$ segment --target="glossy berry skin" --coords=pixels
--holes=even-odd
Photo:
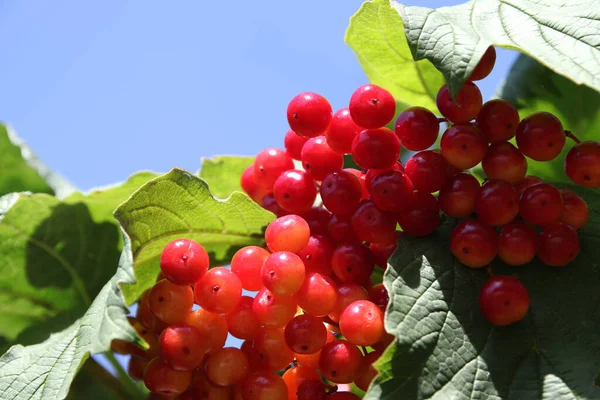
[[[158,356],[150,361],[144,372],[144,382],[146,386],[151,392],[161,394],[167,396],[176,396],[184,392],[189,386],[192,380],[192,370],[175,370],[171,368],[162,360]]]
[[[366,173],[363,172],[353,168],[345,168],[344,171],[347,171],[351,173],[357,177],[360,181],[362,186],[362,196],[361,200],[369,197],[369,193],[367,188],[366,185],[367,185],[366,178]]]
[[[291,213],[300,214],[311,209],[317,194],[317,188],[310,174],[304,171],[294,170],[288,170],[281,174],[277,179],[273,187],[273,193],[277,203],[285,210]]]
[[[290,128],[296,133],[301,136],[309,138],[315,137],[324,134],[332,118],[332,109],[330,103],[322,96],[316,93],[310,92],[305,92],[299,94],[292,99],[288,105],[287,112],[287,117]]]
[[[271,212],[278,217],[285,216],[283,215],[288,215],[289,213],[281,208],[275,199],[275,198],[272,192],[268,194],[263,198],[261,205],[264,209]]]
[[[446,130],[442,136],[440,146],[442,154],[447,161],[453,166],[461,170],[471,168],[480,163],[483,159],[488,149],[488,143],[485,137],[474,124],[458,124],[452,126]]]
[[[556,222],[545,227],[539,234],[537,245],[537,257],[544,263],[553,267],[562,267],[567,265],[576,258],[580,250],[580,245],[579,238],[575,229],[569,225],[563,222]]]
[[[330,396],[328,396],[325,390],[325,386],[321,380],[307,380],[299,384],[297,392],[296,391],[297,400],[328,400]]]
[[[216,351],[209,355],[205,365],[206,375],[210,382],[218,386],[223,387],[233,385],[243,380],[249,374],[249,364],[247,356],[238,348],[226,347]]]
[[[148,296],[149,306],[155,317],[168,324],[178,323],[183,321],[192,308],[194,300],[192,289],[188,286],[182,286],[176,285],[165,279],[155,283]]]
[[[361,390],[366,391],[371,383],[377,375],[377,371],[373,365],[382,355],[382,351],[372,351],[364,356],[359,370],[358,377],[354,382]]]
[[[237,275],[242,285],[243,289],[250,291],[259,291],[263,286],[260,276],[260,271],[265,260],[269,257],[270,253],[266,250],[257,246],[246,246],[235,253],[231,262],[231,271]]]
[[[566,141],[566,136],[560,120],[552,114],[547,112],[538,112],[530,115],[523,119],[517,127],[516,138],[517,145],[520,151],[526,156],[537,161],[549,161],[555,158],[561,153]]]
[[[266,260],[261,269],[261,280],[266,288],[276,295],[281,296],[290,296],[298,292],[305,278],[305,267],[300,257],[293,253],[286,251],[278,251],[271,254]]]
[[[476,85],[471,82],[467,81],[460,90],[456,97],[456,104],[452,99],[449,91],[447,85],[442,86],[439,91],[436,98],[436,104],[441,114],[450,121],[455,124],[461,124],[468,123],[476,117],[482,106],[482,96],[480,91]]]
[[[571,190],[565,189],[560,190],[563,200],[564,206],[564,210],[559,220],[568,224],[577,229],[583,228],[587,223],[589,215],[588,205],[584,199]]]
[[[301,214],[301,217],[305,219],[310,229],[311,235],[322,235],[327,234],[327,227],[331,218],[333,216],[331,212],[322,207],[310,207],[312,208]]]
[[[351,148],[354,137],[360,133],[364,129],[355,123],[350,114],[349,108],[346,107],[339,110],[334,113],[330,124],[326,132],[326,136],[327,142],[331,149],[341,154],[347,154],[351,153]]]
[[[317,272],[328,275],[331,275],[332,271],[331,264],[331,259],[336,246],[335,242],[326,235],[314,235],[310,237],[308,244],[297,254],[302,260],[305,266],[306,272]]]
[[[317,181],[321,181],[329,174],[341,170],[344,162],[343,155],[331,149],[327,143],[325,136],[318,136],[307,141],[302,150],[301,157],[302,164],[304,169],[309,172],[313,179]]]
[[[191,370],[199,366],[204,358],[206,349],[205,339],[200,331],[193,327],[185,324],[176,324],[168,326],[161,334],[159,340],[159,348],[161,359],[170,367],[176,370]]]
[[[371,193],[371,189],[372,183],[375,177],[381,173],[387,171],[397,171],[404,172],[404,166],[399,162],[394,163],[391,168],[383,169],[368,169],[364,175],[364,182],[366,187],[369,195]]]
[[[298,306],[303,309],[306,314],[321,317],[325,316],[333,310],[337,301],[337,287],[333,279],[327,275],[316,272],[312,272],[307,274],[305,279],[297,295],[298,302]]]
[[[400,212],[408,209],[412,207],[416,199],[412,183],[408,177],[404,172],[393,170],[388,171],[384,171],[375,176],[372,182],[370,191],[372,200],[376,207],[381,210],[391,212]]]
[[[354,231],[359,239],[371,243],[390,243],[395,242],[396,216],[392,213],[380,210],[370,198],[362,201],[352,217],[352,226]]]
[[[402,145],[409,150],[414,151],[419,151],[424,150],[430,147],[436,142],[439,132],[439,123],[437,117],[429,110],[423,107],[415,106],[402,111],[396,119],[394,127],[394,131],[401,141]]]
[[[479,268],[487,266],[496,256],[498,249],[498,241],[496,233],[492,227],[476,219],[467,219],[458,224],[451,233],[450,240],[450,249],[454,256],[463,264],[471,268]]]
[[[207,348],[207,353],[209,353],[223,347],[225,343],[228,333],[228,329],[226,320],[222,315],[208,311],[204,309],[197,309],[188,314],[184,322],[188,325],[193,327],[199,331],[204,338],[205,344]]]
[[[353,244],[360,243],[360,241],[354,232],[352,228],[351,221],[351,217],[338,217],[334,216],[330,221],[328,225],[328,233],[335,242],[339,244]]]
[[[517,192],[517,195],[520,197],[524,191],[525,190],[529,187],[540,183],[543,183],[543,180],[535,176],[526,176],[522,181],[517,184],[514,185],[515,188]]]
[[[518,184],[525,178],[528,166],[526,158],[523,155],[512,143],[504,141],[494,143],[490,146],[482,162],[483,169],[488,179],[502,179],[513,184]]]
[[[387,269],[387,262],[391,256],[397,248],[397,242],[398,238],[402,237],[403,232],[399,231],[396,231],[396,242],[391,243],[387,244],[383,243],[369,243],[369,249],[374,257],[375,259],[376,265],[383,269]]]
[[[366,247],[361,244],[344,244],[337,247],[332,256],[332,266],[335,276],[343,283],[355,283],[362,284],[368,280],[374,268],[374,260],[372,255]]]
[[[406,211],[399,213],[397,220],[404,232],[410,236],[419,237],[427,236],[435,231],[440,224],[439,207],[438,202],[432,194],[427,192],[415,191],[416,200],[413,207]]]
[[[254,299],[252,310],[263,325],[281,327],[285,326],[294,316],[297,310],[297,296],[277,296],[265,288],[264,288],[259,291]]]
[[[519,321],[527,314],[530,303],[530,296],[525,286],[517,279],[511,276],[499,275],[493,277],[486,282],[481,289],[479,295],[479,306],[482,313],[489,322],[497,326],[505,326]]]
[[[338,384],[351,383],[357,378],[359,369],[362,361],[362,354],[357,346],[345,340],[335,340],[327,344],[322,348],[319,364],[319,368],[322,375],[327,379]]]
[[[448,216],[456,218],[466,218],[474,212],[475,200],[480,188],[480,183],[473,175],[466,173],[459,173],[451,178],[439,191],[438,202],[440,209]]]
[[[512,221],[519,214],[519,203],[517,194],[515,188],[508,182],[500,179],[487,181],[480,189],[475,200],[475,211],[479,219],[485,223],[494,226],[502,226]]]
[[[301,136],[297,134],[292,130],[288,130],[284,138],[284,146],[287,153],[291,158],[297,160],[301,160],[301,152],[304,145],[309,139]]]
[[[373,286],[369,291],[369,300],[379,307],[384,313],[389,302],[389,295],[383,283],[380,283]]]
[[[255,338],[253,341],[254,350],[258,352],[259,358],[263,361],[265,368],[275,371],[285,369],[292,361],[294,356],[292,351],[288,347],[285,341],[284,333],[284,329],[280,327],[264,327]]]
[[[493,69],[496,59],[496,52],[494,47],[490,46],[485,52],[477,65],[471,74],[468,79],[471,81],[477,81],[483,79],[489,75]]]
[[[257,334],[261,327],[260,321],[252,309],[254,300],[252,297],[246,296],[242,296],[236,307],[231,311],[225,314],[228,332],[235,337],[244,340],[252,339]]]
[[[160,262],[161,270],[166,278],[173,283],[184,286],[187,285],[193,285],[208,269],[210,262],[208,254],[202,246],[192,240],[184,239],[178,239],[167,244],[161,253]]]
[[[254,162],[254,176],[261,185],[271,188],[276,180],[284,171],[294,168],[293,160],[288,153],[281,149],[275,148],[268,148],[258,153]]]
[[[340,314],[345,310],[347,306],[355,301],[360,300],[369,300],[369,295],[365,288],[359,284],[353,283],[344,283],[346,284],[339,285],[337,289],[337,299],[336,304],[333,310],[329,315],[330,319],[331,319],[335,322],[339,322]]]
[[[523,265],[528,263],[534,259],[536,251],[536,245],[537,235],[535,229],[523,221],[514,221],[504,226],[503,226],[499,234],[498,241],[498,257],[507,264],[515,266]]]
[[[358,300],[348,305],[340,315],[339,325],[342,334],[350,342],[359,346],[370,346],[375,344],[380,341],[385,333],[384,325],[383,312],[377,305],[370,301],[364,300]]]
[[[271,188],[265,185],[257,180],[254,174],[254,163],[245,169],[242,174],[240,180],[240,185],[245,192],[256,202],[260,204],[265,196],[270,192]]]
[[[595,188],[600,187],[600,143],[588,141],[575,145],[567,154],[564,164],[566,175],[575,183],[590,188]]]
[[[286,251],[296,253],[303,249],[308,243],[310,236],[310,229],[308,223],[301,217],[297,215],[287,215],[270,222],[265,232],[265,239],[268,249],[273,252]]]
[[[367,129],[360,132],[354,139],[352,145],[352,156],[356,163],[362,168],[367,169],[371,168],[376,169],[384,169],[391,168],[398,160],[400,153],[400,141],[393,131],[386,128],[380,128],[376,129]]]
[[[558,221],[564,210],[564,206],[562,196],[559,190],[555,187],[546,183],[540,183],[526,189],[522,194],[519,203],[520,214],[523,219],[532,224],[538,226],[546,226],[554,222]]]
[[[243,381],[241,391],[243,400],[288,400],[288,390],[286,384],[280,376],[274,372],[262,370],[257,372],[252,373]]]
[[[311,381],[321,383],[322,399],[326,399],[325,394],[324,387],[320,376],[316,369],[304,366],[294,366],[286,371],[282,377],[288,388],[288,399],[299,400],[300,396],[299,391],[300,386],[307,381]],[[318,393],[316,397],[319,397]]]
[[[216,313],[226,313],[234,309],[241,297],[242,287],[240,280],[237,275],[232,272],[228,269],[223,267],[216,267],[209,270],[194,286],[194,296],[198,304],[205,310]]]
[[[438,192],[448,180],[448,173],[449,165],[445,158],[440,153],[430,150],[426,150],[415,154],[406,162],[405,171],[412,183],[415,190],[430,193]]]
[[[351,96],[349,106],[350,115],[356,124],[366,129],[370,129],[379,128],[384,126],[391,121],[395,114],[396,105],[395,100],[390,92],[376,85],[371,84],[367,84],[358,88]]]
[[[326,208],[334,214],[339,216],[350,215],[356,210],[362,197],[362,185],[359,179],[352,172],[345,170],[329,174],[322,182],[320,189],[321,198]]]
[[[307,314],[302,314],[293,318],[286,326],[284,332],[285,340],[287,345],[294,353],[303,354],[313,354],[319,351],[323,347],[326,342],[327,336],[327,330],[321,319]]]
[[[515,136],[520,119],[518,112],[511,104],[504,100],[498,99],[494,99],[484,103],[476,119],[476,123],[479,128],[486,137],[490,143],[500,142],[509,140]]]

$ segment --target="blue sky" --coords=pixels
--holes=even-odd
[[[0,119],[11,124],[49,166],[83,189],[120,181],[139,169],[166,171],[175,166],[194,171],[199,167],[201,157],[222,154],[254,154],[266,147],[281,147],[287,126],[285,111],[288,101],[300,91],[316,91],[326,96],[335,108],[344,107],[356,87],[367,81],[352,51],[342,41],[350,17],[360,6],[360,0],[306,0],[294,2],[232,2],[184,0],[170,2],[113,0],[100,2],[67,1],[31,2],[4,0],[0,2],[0,46],[2,53]],[[500,52],[496,71],[480,85],[485,97],[489,97],[514,58],[514,53]],[[433,7],[461,3],[446,1],[405,1],[409,4]]]

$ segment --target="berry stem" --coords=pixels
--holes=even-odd
[[[121,383],[122,389],[128,393],[128,396],[124,397],[126,399],[131,399],[140,400],[145,398],[142,392],[138,386],[129,376],[127,372],[115,357],[111,350],[103,354],[116,371],[117,375],[117,380]]]
[[[580,144],[581,142],[571,131],[567,130],[565,130],[565,133],[567,137],[573,140],[576,144]]]

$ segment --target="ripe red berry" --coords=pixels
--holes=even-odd
[[[253,339],[260,329],[261,325],[260,321],[252,309],[254,300],[252,297],[246,296],[242,296],[236,307],[225,315],[227,323],[228,332],[234,337],[245,340],[249,339]]]
[[[355,123],[350,114],[349,108],[346,107],[339,110],[334,113],[330,124],[326,132],[327,142],[331,149],[341,154],[347,154],[351,153],[351,148],[354,137],[360,133],[364,129]]]
[[[520,320],[527,314],[530,303],[530,299],[529,294],[525,286],[517,279],[513,277],[502,275],[498,275],[488,280],[483,286],[479,294],[479,305],[482,313],[491,324],[499,326],[505,326],[516,322]]]
[[[430,150],[425,150],[415,154],[406,162],[405,169],[405,173],[407,174],[416,190],[431,193],[439,191],[448,179],[448,173],[449,165],[445,158],[440,153]]]
[[[361,244],[344,244],[337,247],[332,256],[332,266],[335,276],[343,283],[357,283],[362,284],[368,280],[374,268],[374,260],[372,255],[366,247]]]
[[[336,246],[336,245],[329,237],[322,235],[315,235],[310,237],[308,244],[301,251],[297,253],[304,263],[307,273],[312,272],[318,272],[327,275],[331,275],[332,271],[331,263],[331,259]]]
[[[370,301],[364,300],[358,300],[348,305],[340,315],[339,324],[342,335],[350,342],[358,346],[370,346],[380,341],[385,333],[383,313],[379,306]]]
[[[494,47],[490,46],[485,52],[477,65],[471,74],[468,79],[471,81],[477,81],[483,79],[489,75],[493,69],[496,59],[496,52]]]
[[[483,159],[488,149],[488,144],[487,139],[474,124],[464,124],[460,125],[454,125],[447,129],[442,136],[440,146],[442,154],[447,161],[453,166],[461,170],[471,168],[480,163]]]
[[[373,364],[381,357],[382,353],[381,351],[373,351],[363,356],[361,365],[359,369],[358,378],[354,381],[355,385],[361,389],[361,390],[366,391],[373,380],[377,376],[378,372]]]
[[[338,384],[351,383],[358,377],[358,373],[362,360],[362,354],[357,346],[345,340],[335,340],[327,344],[322,348],[319,364],[319,368],[322,375],[327,379]]]
[[[307,380],[298,385],[297,394],[297,400],[328,400],[329,397],[326,392],[324,383],[320,380]]]
[[[396,216],[392,213],[380,210],[370,198],[362,201],[352,217],[352,226],[355,233],[360,240],[372,243],[390,243],[395,242]]]
[[[396,105],[395,100],[390,92],[383,88],[372,84],[367,84],[358,88],[352,95],[350,100],[349,109],[352,118],[356,124],[364,128],[369,129],[379,128],[384,126],[391,121],[395,114]]]
[[[564,165],[566,174],[574,183],[591,188],[596,188],[600,186],[600,143],[588,141],[575,145],[568,153],[565,159]]]
[[[519,203],[519,208],[521,217],[531,224],[539,226],[545,226],[557,221],[563,213],[564,207],[562,197],[560,191],[555,187],[546,183],[541,183],[530,187],[523,191]]]
[[[318,206],[313,206],[313,207],[300,215],[307,223],[310,229],[311,235],[322,235],[327,234],[327,227],[331,218],[332,218],[332,213],[322,207]]]
[[[273,194],[278,204],[285,210],[291,213],[300,214],[309,210],[312,206],[316,198],[317,193],[317,189],[313,179],[308,172],[296,170],[288,170],[281,174],[277,179],[273,187]]]
[[[280,217],[288,214],[289,213],[282,208],[281,208],[277,202],[273,194],[274,193],[268,193],[263,199],[261,205],[264,209],[269,211],[278,217]]]
[[[478,193],[475,202],[475,211],[479,219],[485,223],[494,226],[502,226],[512,221],[519,214],[519,203],[517,194],[515,188],[508,182],[500,179],[487,181],[483,184]]]
[[[518,125],[516,135],[516,140],[519,150],[526,156],[537,161],[549,161],[555,158],[561,153],[566,141],[566,134],[559,119],[551,113],[545,112],[538,112],[530,115],[523,119]]]
[[[127,368],[127,372],[132,379],[138,381],[143,380],[145,370],[150,360],[148,360],[136,357],[130,357],[128,363]]]
[[[163,279],[155,284],[148,297],[149,306],[153,314],[162,321],[168,324],[178,323],[183,321],[192,308],[194,300],[192,289],[188,286],[182,286],[176,285],[165,279]]]
[[[268,148],[258,153],[254,162],[254,176],[261,185],[269,188],[272,187],[275,181],[283,172],[294,168],[293,160],[288,153],[281,149],[275,148]]]
[[[427,192],[415,191],[416,200],[413,207],[398,214],[398,222],[405,233],[411,236],[420,237],[426,236],[435,231],[439,225],[440,221],[438,202],[432,194]]]
[[[214,313],[225,313],[233,310],[241,298],[242,286],[238,276],[225,267],[216,267],[209,270],[194,286],[194,296],[197,302],[202,308]]]
[[[277,371],[284,369],[293,361],[294,355],[285,342],[284,331],[284,327],[270,327],[263,327],[253,341],[254,350],[258,353],[259,357],[262,361],[265,368],[275,371]]]
[[[400,153],[400,141],[393,131],[386,128],[379,128],[377,129],[366,129],[359,133],[354,139],[352,145],[352,157],[359,166],[366,169],[372,168],[377,169],[384,169],[391,168],[398,160]]]
[[[373,181],[376,176],[383,172],[388,171],[397,171],[404,172],[404,166],[399,162],[394,163],[391,168],[383,169],[368,169],[364,175],[363,173],[364,179],[364,183],[366,187],[369,195],[371,191],[371,186]]]
[[[470,215],[474,212],[475,200],[480,188],[479,181],[473,175],[466,173],[459,173],[451,178],[439,191],[438,200],[440,209],[448,216],[456,218],[464,218]]]
[[[293,318],[297,310],[297,296],[277,296],[265,288],[264,288],[259,291],[254,299],[253,306],[253,311],[264,326],[274,326],[283,327]]]
[[[390,212],[400,212],[409,209],[413,206],[416,199],[412,183],[405,173],[397,170],[384,171],[375,176],[371,184],[370,192],[372,200],[376,207],[382,210]]]
[[[305,277],[305,267],[300,257],[293,253],[286,251],[277,251],[270,255],[266,260],[261,269],[261,280],[266,288],[276,295],[281,296],[290,296],[295,294],[300,289]]]
[[[320,189],[321,198],[325,207],[335,215],[348,215],[353,213],[356,209],[362,197],[362,185],[359,179],[352,172],[345,170],[329,174],[322,182]]]
[[[304,92],[294,97],[290,102],[287,109],[287,118],[291,129],[299,135],[310,138],[324,134],[332,118],[332,109],[330,103],[322,96],[316,93],[308,92]]]
[[[287,386],[288,390],[288,395],[293,395],[293,397],[289,396],[288,397],[294,400],[298,400],[300,396],[298,392],[300,387],[304,382],[311,381],[315,381],[322,384],[322,380],[319,374],[316,369],[304,366],[294,366],[286,371],[283,375],[283,379]],[[324,394],[325,394],[324,389],[322,389]],[[325,395],[323,397],[325,400]]]
[[[397,239],[402,236],[402,232],[398,231],[396,233],[396,242],[391,243],[387,244],[383,243],[370,243],[369,248],[375,259],[376,264],[383,269],[387,268],[387,262],[397,247]]]
[[[200,331],[193,327],[185,324],[176,324],[168,326],[161,334],[159,340],[159,349],[162,360],[170,367],[176,370],[191,370],[199,366],[204,358],[206,349],[205,339]]]
[[[519,183],[514,185],[515,188],[517,192],[518,197],[520,198],[524,190],[531,186],[535,185],[539,183],[543,183],[543,180],[535,176],[527,176]]]
[[[526,158],[523,155],[512,143],[503,141],[493,143],[489,148],[482,162],[483,169],[488,179],[502,179],[514,184],[518,184],[525,178],[528,166]]]
[[[225,347],[210,354],[206,362],[205,369],[207,378],[214,384],[221,387],[231,386],[243,380],[249,374],[249,362],[247,357],[240,349],[231,347]]]
[[[313,179],[317,181],[321,181],[329,174],[341,170],[344,162],[343,155],[331,149],[327,143],[325,136],[318,136],[307,141],[302,150],[301,157],[302,164],[304,169],[309,172]]]
[[[248,195],[251,198],[256,202],[260,204],[265,196],[270,192],[270,188],[267,186],[265,186],[263,182],[258,182],[254,174],[254,163],[245,169],[241,176],[240,181],[240,185],[242,188]]]
[[[577,229],[581,229],[587,224],[589,212],[588,206],[585,200],[574,192],[567,189],[560,190],[563,199],[564,207],[564,211],[559,220],[566,223]]]
[[[474,268],[479,268],[487,266],[496,256],[498,248],[498,241],[496,233],[492,227],[476,219],[467,219],[458,224],[454,229],[450,237],[450,248],[452,253],[460,262],[469,267]]]
[[[312,272],[307,274],[305,279],[297,295],[298,305],[307,314],[319,317],[325,316],[333,310],[337,301],[337,288],[333,279],[326,275],[316,272]]]
[[[193,285],[208,269],[210,261],[208,254],[202,246],[192,240],[184,239],[179,239],[171,242],[163,249],[160,259],[160,266],[163,273],[168,280],[178,285]]]
[[[284,138],[284,146],[286,151],[291,158],[297,160],[301,160],[301,152],[304,145],[307,142],[308,138],[301,136],[297,134],[292,130],[288,130]]]
[[[383,283],[380,283],[373,286],[369,291],[369,300],[375,304],[383,311],[384,313],[386,309],[389,302],[389,295]]]
[[[401,141],[402,145],[409,150],[414,151],[419,151],[424,150],[430,147],[436,142],[439,132],[439,123],[437,117],[429,110],[423,107],[415,106],[417,107],[411,107],[401,112],[395,122],[394,131]]]
[[[223,347],[225,343],[228,333],[228,329],[226,320],[221,314],[210,312],[204,309],[197,309],[188,314],[184,322],[188,325],[193,327],[201,333],[204,339],[207,350],[206,352],[209,353]]]
[[[160,394],[166,396],[176,396],[186,391],[192,380],[192,370],[175,370],[169,367],[163,360],[157,357],[150,361],[144,372],[144,382],[146,386],[151,392]]]
[[[307,314],[302,314],[293,318],[286,326],[284,332],[285,340],[287,345],[293,352],[301,354],[313,354],[322,349],[326,342],[327,336],[327,330],[321,319]]]
[[[518,112],[511,104],[504,100],[500,99],[493,99],[483,104],[481,109],[477,116],[476,121],[477,125],[481,131],[487,138],[490,143],[500,142],[509,140],[514,137],[520,120]]]
[[[365,288],[355,283],[344,283],[346,284],[339,285],[337,289],[337,299],[336,304],[332,312],[329,313],[329,317],[335,322],[339,322],[340,314],[345,310],[347,306],[355,301],[360,300],[369,300],[369,295]]]
[[[521,221],[514,221],[502,227],[498,239],[498,257],[507,264],[515,266],[523,265],[528,263],[534,259],[536,251],[536,245],[537,235],[535,229],[526,223]]]
[[[345,244],[360,243],[360,241],[354,232],[352,228],[351,221],[351,217],[338,217],[334,216],[330,221],[328,225],[328,232],[331,237],[336,243],[341,244]]]
[[[293,253],[297,253],[305,247],[310,237],[310,229],[307,222],[301,217],[297,215],[286,215],[271,222],[267,227],[265,233],[265,240],[268,247],[272,252],[283,251],[288,251]]]
[[[453,123],[458,124],[468,123],[476,117],[482,106],[482,96],[480,91],[476,85],[469,81],[467,81],[457,94],[455,103],[452,99],[447,85],[442,86],[439,91],[436,98],[436,104],[441,114]]]
[[[575,259],[580,250],[580,245],[579,238],[575,229],[569,225],[563,222],[556,222],[545,227],[539,234],[537,245],[537,257],[544,263],[550,266],[557,267],[565,266]]]
[[[366,174],[361,171],[358,170],[353,168],[345,168],[344,171],[347,171],[351,173],[357,177],[360,181],[362,186],[362,196],[361,200],[369,197],[369,193],[367,188],[366,175]]]
[[[288,392],[286,384],[280,376],[273,372],[263,370],[252,373],[243,381],[241,391],[243,400],[288,400]]]
[[[260,271],[263,264],[269,255],[269,251],[257,246],[246,246],[236,252],[233,257],[231,263],[231,271],[237,275],[241,283],[243,288],[249,291],[259,291],[263,286],[260,277]]]

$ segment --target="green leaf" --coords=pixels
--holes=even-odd
[[[436,10],[423,7],[408,7],[392,1],[393,7],[397,9],[404,22],[406,35],[415,60],[428,59],[442,72],[448,83],[451,93],[455,95],[474,69],[488,47],[492,45],[516,50],[531,56],[557,73],[600,92],[600,9],[596,0],[584,0],[574,1],[552,0],[537,1],[529,0],[498,0],[474,1],[451,7],[443,7]]]
[[[428,237],[401,241],[384,276],[384,282],[390,294],[390,305],[386,313],[386,328],[398,338],[377,364],[381,374],[372,385],[365,399],[518,399],[600,399],[600,388],[592,384],[600,368],[600,263],[600,237],[596,231],[600,220],[600,193],[590,190],[580,190],[590,207],[590,220],[587,227],[580,231],[581,253],[571,265],[563,268],[551,268],[536,261],[522,267],[509,267],[498,262],[493,264],[494,273],[516,275],[528,288],[531,298],[531,310],[521,322],[505,327],[494,327],[485,320],[478,308],[478,291],[488,277],[486,271],[470,269],[457,262],[449,250],[449,235],[456,222],[448,218],[439,231]]]
[[[39,344],[27,346],[15,345],[6,353],[0,357],[0,398],[18,400],[41,399],[64,399],[77,372],[91,354],[97,354],[108,350],[113,339],[119,339],[140,343],[142,342],[126,319],[127,311],[119,284],[133,282],[133,263],[130,243],[127,237],[117,272],[110,281],[106,283],[90,307],[83,316],[66,329],[52,335],[45,341]]]
[[[240,178],[244,170],[253,163],[255,157],[243,156],[217,156],[212,158],[203,159],[201,169],[199,173],[200,177],[208,183],[212,194],[219,198],[227,198],[233,191],[242,191],[240,184]]]
[[[370,81],[389,90],[395,97],[399,111],[411,106],[422,106],[437,111],[435,100],[438,90],[444,83],[443,77],[428,60],[414,61],[404,33],[404,26],[397,12],[390,5],[389,0],[374,0],[364,3],[356,14],[351,18],[349,27],[346,32],[345,40],[355,53],[362,67]]]
[[[13,192],[29,191],[39,193],[55,194],[59,197],[64,197],[71,193],[75,190],[73,186],[57,174],[49,170],[36,156],[25,142],[20,139],[12,129],[6,125],[0,122],[0,196]]]
[[[116,210],[115,215],[132,241],[132,248],[135,260],[134,268],[137,281],[134,285],[127,285],[123,288],[128,305],[133,302],[145,291],[152,286],[159,271],[159,258],[164,246],[173,240],[180,238],[189,238],[202,244],[210,255],[212,265],[220,265],[228,263],[233,255],[239,248],[249,245],[262,245],[264,227],[275,218],[273,214],[261,208],[243,193],[235,192],[226,200],[219,200],[212,196],[206,183],[200,178],[180,169],[174,169],[168,173],[150,181],[132,195],[133,196]]]
[[[559,118],[566,129],[570,130],[581,140],[600,140],[600,93],[585,86],[577,85],[568,79],[555,73],[529,57],[521,55],[516,60],[504,82],[496,94],[516,106],[522,118],[534,112],[543,111],[551,112]],[[564,171],[564,159],[568,151],[575,143],[567,138],[567,143],[560,156],[550,162],[538,162],[528,159],[528,174],[537,175],[551,181],[569,181]]]

